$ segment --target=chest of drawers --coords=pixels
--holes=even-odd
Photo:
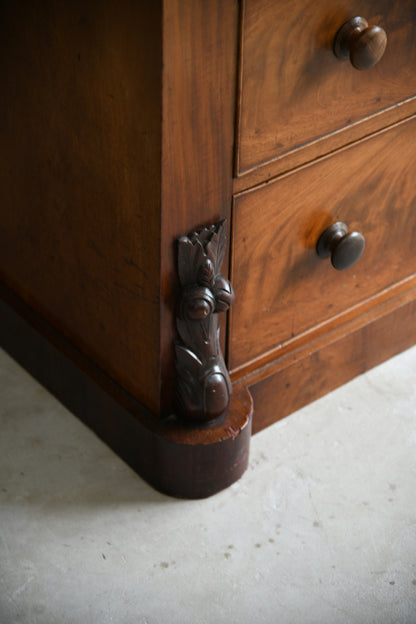
[[[204,497],[232,483],[246,469],[250,435],[416,342],[416,262],[412,248],[416,227],[416,2],[360,1],[185,0],[60,3],[48,0],[37,7],[4,2],[2,23],[1,174],[2,203],[0,235],[1,343],[154,486],[176,496]]]

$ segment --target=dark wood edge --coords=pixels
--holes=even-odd
[[[240,162],[241,150],[240,152],[241,134],[241,116],[242,104],[243,76],[244,48],[243,44],[246,4],[245,0],[241,0],[239,4],[238,44],[237,45],[237,73],[236,96],[236,112],[234,128],[234,164],[233,171],[235,180],[245,174],[241,171]]]
[[[132,467],[138,474],[159,491],[179,498],[205,498],[229,486],[243,474],[247,466],[251,433],[252,401],[248,390],[241,384],[235,384],[228,413],[209,427],[193,427],[181,425],[174,416],[163,419],[154,416],[115,383],[9,290],[0,284],[0,345],[72,412],[77,416]]]

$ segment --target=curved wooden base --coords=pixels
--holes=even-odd
[[[105,375],[39,317],[6,289],[0,287],[0,341],[0,345],[58,398],[67,407],[92,429],[142,477],[162,493],[182,498],[205,498],[229,486],[241,476],[247,467],[252,419],[252,399],[247,389],[238,383],[234,386],[230,407],[225,416],[206,427],[182,424],[173,416],[163,420],[158,420]]]
[[[182,498],[203,498],[214,494],[230,485],[240,478],[248,466],[253,407],[251,395],[243,385],[235,385],[233,389],[230,406],[227,414],[219,422],[215,422],[209,427],[185,426],[173,417],[164,422],[153,421],[154,426],[150,427],[152,435],[152,455],[149,459],[152,467],[146,479],[157,489],[165,493]]]

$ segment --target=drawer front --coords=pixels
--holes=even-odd
[[[241,65],[242,75],[238,139],[238,172],[242,173],[294,150],[356,123],[416,95],[416,0],[403,0],[396,2],[389,0],[341,0],[335,3],[331,0],[294,0],[288,1],[262,0],[244,0],[241,52],[242,56]],[[387,46],[384,54],[377,64],[363,71],[355,69],[349,60],[338,60],[333,52],[333,42],[338,31],[345,22],[356,16],[365,17],[370,26],[377,25],[387,32]]]
[[[237,300],[231,310],[229,340],[229,366],[235,369],[267,352],[276,358],[282,346],[302,334],[338,316],[416,272],[416,117],[388,130],[258,188],[235,197],[233,220],[231,277]],[[334,269],[329,259],[318,258],[316,245],[321,233],[332,224],[339,221],[346,223],[351,231],[360,231],[366,239],[365,250],[358,262],[348,269],[341,271]]]

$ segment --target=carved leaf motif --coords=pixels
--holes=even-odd
[[[185,368],[194,372],[194,376],[197,376],[198,371],[202,364],[198,357],[189,349],[179,344],[175,344],[175,350],[178,364],[178,368]]]
[[[213,261],[215,269],[215,273],[219,273],[221,268],[225,253],[226,245],[226,234],[223,220],[217,226],[213,233],[211,238],[206,246],[206,253],[208,257]]]
[[[205,256],[203,246],[199,240],[192,241],[187,237],[181,237],[178,241],[178,272],[181,285],[184,286],[190,285],[196,283],[197,275],[199,267],[203,261]]]
[[[202,363],[198,359],[190,350],[183,346],[175,344],[176,358],[176,365],[179,376],[176,388],[176,399],[178,408],[185,413],[192,414],[198,416],[202,410],[202,398],[200,395],[199,378],[198,374],[201,368]]]
[[[231,384],[221,351],[219,341],[218,312],[228,308],[234,296],[230,284],[219,272],[225,255],[226,239],[224,221],[178,240],[178,272],[182,290],[176,318],[177,331],[181,342],[176,344],[177,392],[177,406],[183,417],[192,420],[206,421],[215,418],[224,413],[230,400]]]
[[[177,318],[177,330],[182,341],[187,345],[192,345],[192,351],[200,361],[201,365],[207,363],[215,350],[215,336],[217,324],[217,320],[215,315],[210,315],[207,319],[201,322],[189,322],[185,320]]]
[[[204,228],[197,233],[194,233],[199,239],[203,245],[205,248],[206,246],[212,236],[212,234],[216,231],[217,227],[218,226],[214,224],[214,225],[207,227]]]
[[[198,278],[197,280],[199,284],[208,288],[212,288],[214,286],[215,274],[213,262],[209,258],[205,258],[200,267],[198,273]]]
[[[192,324],[185,320],[178,318],[176,322],[178,333],[181,339],[185,345],[193,345],[194,340],[194,336],[195,330]]]

